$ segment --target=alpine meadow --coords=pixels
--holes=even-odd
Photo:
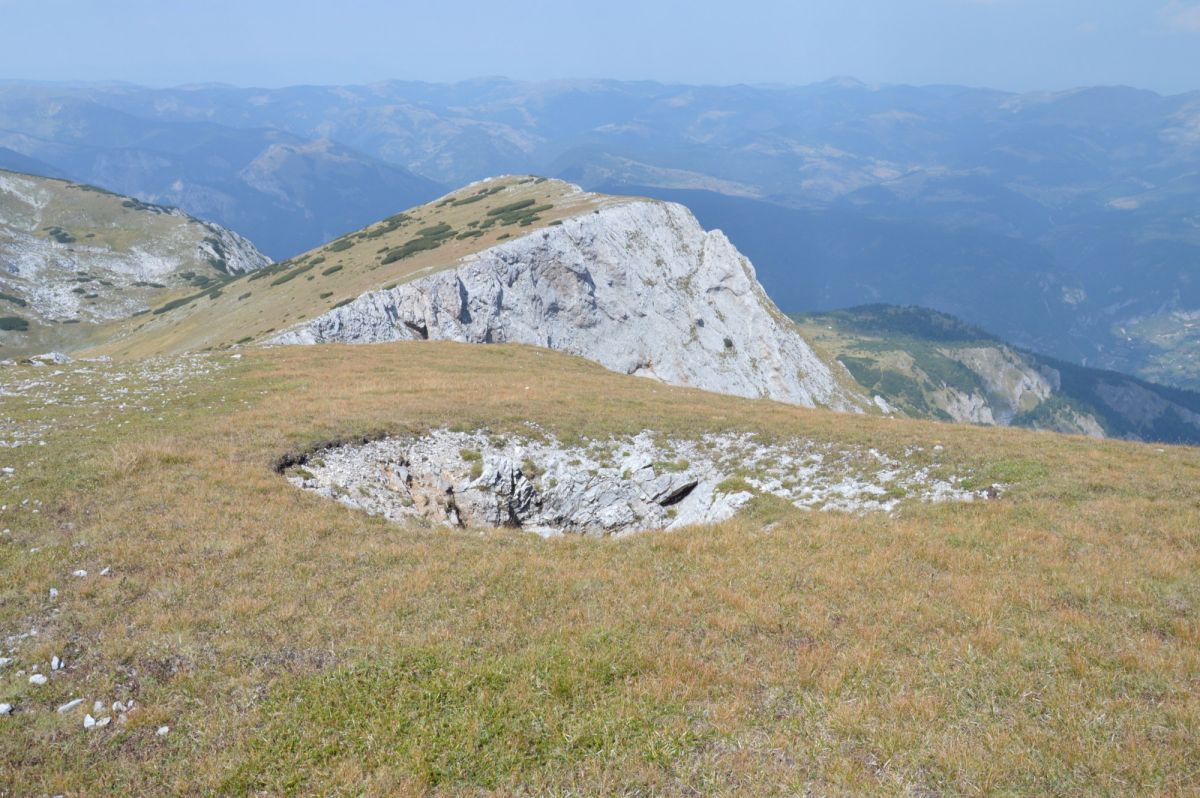
[[[1193,2],[1001,3],[697,4],[682,15],[651,4],[397,7],[379,2],[183,6],[0,2],[11,43],[0,56],[0,796],[184,795],[459,796],[1184,796],[1200,794],[1200,215],[1200,86],[1200,6]]]

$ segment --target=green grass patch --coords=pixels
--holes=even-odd
[[[326,673],[280,679],[262,708],[266,727],[222,789],[234,793],[324,793],[336,783],[334,774],[345,765],[366,772],[387,771],[432,790],[508,792],[534,774],[569,773],[580,766],[641,761],[645,767],[665,769],[700,742],[700,735],[692,731],[680,707],[639,692],[638,676],[651,665],[626,638],[610,633],[594,633],[577,640],[556,641],[513,653],[479,657],[478,652],[428,648],[406,649]]]
[[[730,476],[718,483],[715,489],[719,492],[727,493],[750,492],[757,492],[755,488],[743,478],[739,476]]]

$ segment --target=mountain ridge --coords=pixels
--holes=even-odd
[[[249,241],[223,227],[188,216],[178,209],[149,204],[87,185],[0,170],[0,296],[4,298],[6,326],[0,341],[0,352],[7,356],[85,345],[105,324],[148,309],[162,297],[185,285],[194,289],[225,277],[249,273],[271,263]]]

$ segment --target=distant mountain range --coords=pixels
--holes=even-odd
[[[793,88],[676,86],[645,82],[479,80],[450,85],[392,82],[363,86],[250,89],[219,87],[156,89],[126,86],[66,87],[20,84],[0,85],[0,166],[55,173],[156,202],[171,204],[239,231],[273,257],[290,256],[440,193],[438,189],[500,173],[529,172],[565,177],[590,188],[684,201],[707,227],[719,227],[753,259],[772,298],[786,311],[820,311],[869,302],[919,304],[953,314],[1028,349],[1183,386],[1200,384],[1200,92],[1169,97],[1119,86],[1027,95],[950,86],[870,86],[846,80]]]

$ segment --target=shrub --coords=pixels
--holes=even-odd
[[[23,332],[29,330],[29,324],[27,320],[21,317],[13,316],[4,316],[0,318],[0,330],[7,331]]]
[[[270,286],[276,286],[284,284],[307,272],[313,268],[315,264],[310,263],[291,270],[271,281]]]
[[[486,216],[493,217],[500,216],[525,209],[535,205],[536,199],[526,199],[491,209],[486,212]]]

